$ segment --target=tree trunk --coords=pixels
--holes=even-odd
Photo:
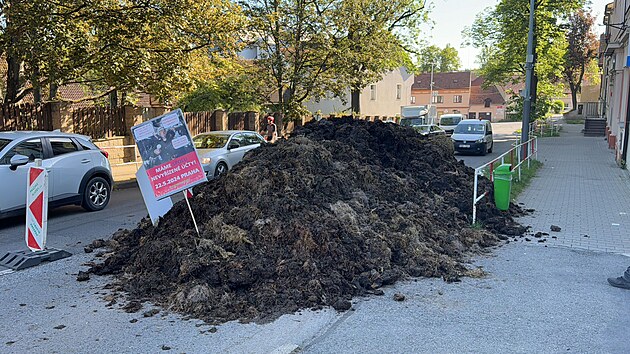
[[[360,115],[360,90],[356,89],[352,89],[351,92],[351,110],[353,115]]]
[[[117,107],[118,105],[118,95],[116,90],[115,90],[111,92],[109,96],[110,103],[109,103],[111,107]]]
[[[33,100],[35,104],[40,104],[42,101],[41,86],[39,80],[40,73],[39,66],[34,66],[33,71],[33,75],[31,81],[31,83],[33,87]]]
[[[10,47],[7,52],[7,63],[8,67],[7,72],[7,78],[5,100],[4,98],[5,103],[15,103],[19,88],[20,88],[20,68],[21,64],[13,52],[12,48]],[[14,43],[15,42],[12,38],[11,42]]]
[[[578,109],[577,108],[577,99],[578,89],[577,87],[573,82],[569,82],[570,89],[571,93],[572,106],[572,110]]]
[[[58,89],[58,85],[54,83],[50,83],[49,88],[49,101],[55,101],[57,97]]]

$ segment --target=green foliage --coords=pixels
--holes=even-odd
[[[425,19],[424,0],[400,0],[388,1],[348,0],[333,2],[322,0],[306,2],[298,0],[242,0],[241,5],[251,20],[248,30],[252,35],[251,44],[258,46],[263,57],[256,61],[265,75],[266,92],[275,106],[289,119],[298,119],[304,111],[303,102],[312,99],[323,98],[331,94],[337,97],[344,97],[348,89],[355,91],[381,79],[384,74],[403,65],[411,65],[407,51],[413,48],[419,36],[415,35],[420,23]]]
[[[573,108],[577,107],[577,95],[581,90],[583,79],[587,70],[598,72],[600,70],[592,68],[597,56],[599,43],[593,30],[595,18],[582,10],[579,10],[569,16],[568,28],[566,32],[566,39],[568,44],[567,49],[564,55],[564,65],[563,76],[571,91]],[[600,75],[589,75],[598,77]]]
[[[81,0],[71,0],[60,2],[40,0],[2,2],[0,10],[6,22],[0,31],[0,46],[10,62],[4,101],[16,102],[30,93],[51,87],[74,83],[85,85],[98,92],[97,97],[104,96],[113,91],[131,92],[137,90],[148,92],[163,98],[170,97],[194,84],[194,78],[219,75],[209,63],[232,57],[237,50],[238,31],[244,26],[245,19],[237,6],[227,0],[93,0],[89,2]],[[20,75],[11,75],[12,68],[19,68]]]
[[[554,101],[553,97],[558,97],[562,92],[562,87],[546,82],[538,82],[538,91],[537,98],[532,107],[530,121],[532,121],[546,118],[551,114]],[[508,111],[515,113],[518,117],[522,117],[523,111],[523,104],[524,100],[522,96],[518,95],[518,93],[512,93],[512,96],[508,104]]]
[[[523,82],[525,74],[525,57],[527,42],[529,7],[529,2],[520,0],[501,0],[494,8],[490,8],[479,14],[471,27],[465,29],[463,33],[469,44],[482,49],[483,58],[479,58],[482,64],[481,73],[486,79],[486,84],[498,84]],[[584,0],[536,0],[536,62],[535,73],[538,78],[539,82],[556,83],[562,77],[563,57],[566,50],[566,40],[564,35],[563,26],[567,21],[570,14],[583,6]]]
[[[561,100],[553,100],[551,105],[551,109],[553,113],[558,114],[564,112],[565,106],[564,102]]]
[[[433,72],[449,72],[458,71],[461,67],[461,63],[457,49],[448,44],[442,49],[434,45],[429,46],[423,49],[418,62],[417,67],[418,71],[423,73],[430,72],[433,65]]]
[[[196,89],[186,94],[179,100],[177,106],[188,112],[223,110],[229,112],[242,111],[260,111],[266,98],[261,95],[255,70],[248,65],[244,67],[234,67],[234,72],[229,73],[219,78],[198,83]]]

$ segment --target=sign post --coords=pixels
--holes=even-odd
[[[26,244],[30,251],[20,251],[8,252],[0,258],[0,267],[5,267],[15,270],[21,270],[38,265],[43,262],[51,262],[71,256],[69,252],[63,250],[46,247],[47,233],[48,199],[48,174],[46,168],[41,167],[41,159],[35,160],[36,166],[29,167],[27,178],[26,213],[26,223],[25,238]]]
[[[188,190],[198,184],[206,182],[207,178],[200,161],[181,110],[178,109],[135,126],[131,129],[143,162],[143,167],[156,200],[161,200],[179,192],[183,192],[196,229],[199,235],[199,231],[188,197]]]
[[[48,174],[45,168],[39,167],[30,167],[28,175],[26,213],[26,230],[25,235],[26,243],[29,249],[34,252],[44,250],[46,245],[47,228],[48,186]]]

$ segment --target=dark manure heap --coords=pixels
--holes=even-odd
[[[492,203],[492,184],[480,178],[480,191],[489,191],[489,197],[479,204],[478,214],[484,228],[471,228],[473,180],[474,171],[455,159],[449,138],[423,138],[411,129],[380,122],[375,123],[343,118],[309,123],[295,131],[290,139],[251,151],[227,176],[195,188],[192,206],[202,236],[197,235],[185,202],[177,203],[154,228],[146,218],[133,230],[120,230],[106,243],[110,250],[103,263],[92,266],[90,272],[97,275],[114,274],[120,290],[132,301],[150,301],[171,310],[215,323],[233,320],[264,321],[301,309],[331,306],[338,310],[348,310],[352,297],[381,292],[379,288],[407,277],[441,277],[447,281],[455,281],[469,272],[463,263],[468,255],[498,244],[503,235],[518,235],[526,231],[509,216],[519,209],[506,213],[499,212]]]

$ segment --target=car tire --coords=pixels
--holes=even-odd
[[[223,162],[219,162],[221,163],[218,163],[215,169],[214,176],[214,177],[218,177],[227,174],[228,170],[228,169],[227,165]]]
[[[493,151],[493,142],[492,142],[490,147],[488,151],[488,153],[492,153]]]
[[[487,155],[488,151],[487,143],[486,145],[485,143],[481,152],[482,157],[483,156]]]
[[[108,204],[111,197],[111,187],[109,182],[105,179],[101,177],[93,177],[88,182],[83,192],[83,198],[82,207],[89,211],[98,211],[104,209]]]

